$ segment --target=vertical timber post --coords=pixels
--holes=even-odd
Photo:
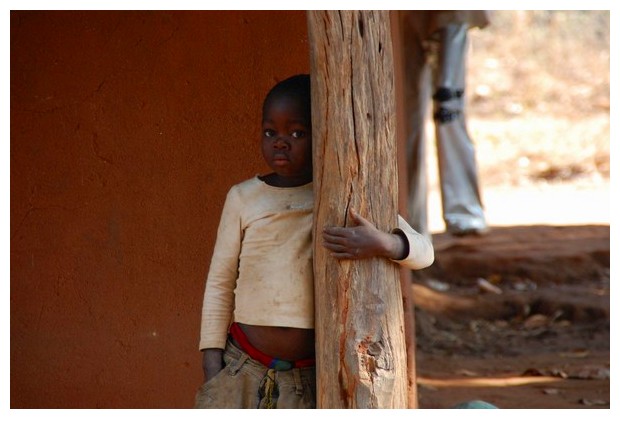
[[[405,219],[409,219],[407,202],[408,192],[406,149],[407,129],[405,125],[407,120],[404,97],[405,92],[404,51],[403,35],[401,28],[399,11],[390,11],[390,15],[394,68],[394,81],[396,108],[398,177],[399,201],[399,212]],[[418,408],[418,401],[417,394],[415,310],[411,271],[403,267],[401,271],[401,282],[403,298],[404,318],[407,356],[408,382],[408,402],[409,408]]]
[[[324,225],[349,225],[348,210],[352,207],[382,230],[388,231],[397,224],[398,193],[393,66],[389,11],[308,11],[308,24],[312,86],[314,184],[314,255],[317,368],[317,408],[407,408],[407,366],[403,312],[399,267],[394,263],[378,258],[359,261],[339,261],[331,257],[321,245],[321,231]]]

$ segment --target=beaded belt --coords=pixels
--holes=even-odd
[[[313,358],[291,361],[285,360],[270,356],[257,349],[250,343],[245,334],[241,329],[236,322],[231,324],[230,329],[230,334],[232,337],[239,345],[252,359],[256,360],[264,365],[268,368],[278,371],[286,371],[295,368],[302,368],[315,366],[315,359]]]

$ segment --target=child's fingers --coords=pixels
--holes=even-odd
[[[337,259],[353,259],[356,257],[357,251],[353,250],[346,246],[341,245],[324,241],[323,245],[326,249],[330,251],[331,256]]]
[[[341,227],[324,227],[323,230],[323,235],[327,234],[335,236],[341,236],[346,229]]]
[[[355,210],[351,208],[350,210],[350,214],[353,219],[356,223],[357,225],[364,226],[373,226],[374,228],[374,225],[355,211]]]
[[[346,237],[346,233],[343,232],[341,228],[335,227],[331,227],[323,229],[322,236],[324,241],[342,243]]]
[[[336,259],[357,259],[357,257],[351,253],[336,253],[332,252],[331,255],[333,257]]]
[[[352,233],[351,228],[335,227],[325,227],[323,231],[323,236],[332,239],[344,238],[345,239],[351,237]]]
[[[328,242],[324,241],[323,246],[332,252],[339,253],[347,253],[349,249],[345,246],[340,245],[332,242]]]

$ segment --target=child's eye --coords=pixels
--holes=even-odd
[[[293,131],[293,133],[291,135],[295,138],[301,138],[305,137],[306,133],[304,131],[298,130],[297,131]]]
[[[265,129],[263,132],[265,137],[272,137],[276,134],[275,133],[273,130],[269,129]]]

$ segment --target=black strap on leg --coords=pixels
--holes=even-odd
[[[439,87],[433,95],[433,99],[438,102],[442,103],[450,100],[454,98],[461,98],[464,94],[464,89],[453,89],[445,87]]]
[[[444,103],[456,98],[461,98],[464,94],[464,89],[453,89],[446,87],[439,87],[433,95],[433,98],[436,103]],[[441,106],[435,110],[433,117],[435,121],[441,124],[446,124],[456,119],[461,113],[461,111],[457,109],[452,109]]]
[[[453,110],[441,107],[433,115],[434,119],[441,124],[449,123],[457,118],[461,114],[461,110]]]

